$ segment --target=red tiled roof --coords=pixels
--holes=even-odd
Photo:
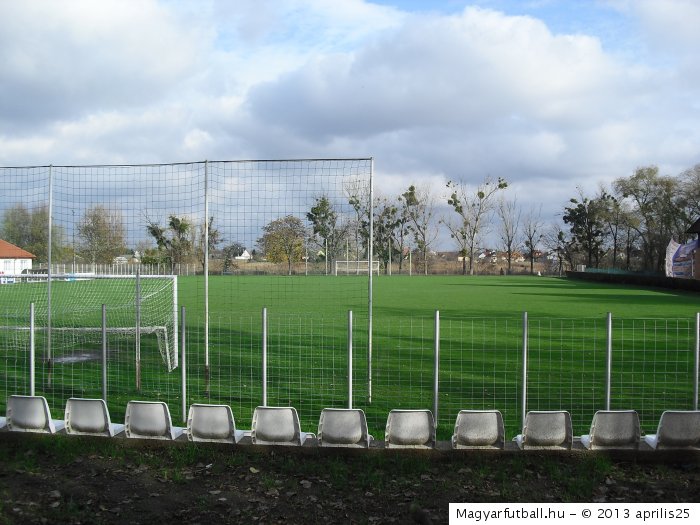
[[[0,239],[0,259],[25,259],[29,258],[33,259],[37,257],[31,253],[16,246],[4,240]]]

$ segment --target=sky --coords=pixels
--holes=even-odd
[[[401,194],[409,184],[426,184],[441,196],[450,180],[476,185],[489,177],[507,179],[512,194],[523,207],[542,204],[544,217],[560,212],[579,187],[589,194],[642,166],[657,165],[663,175],[676,175],[700,162],[700,4],[695,0],[435,0],[254,0],[26,1],[0,0],[0,166],[161,163],[186,161],[287,158],[374,157],[376,191],[388,196]]]

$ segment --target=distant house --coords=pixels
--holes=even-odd
[[[241,255],[235,257],[235,260],[240,260],[249,261],[252,257],[250,253],[249,253],[246,248]]]
[[[132,253],[134,254],[129,254],[119,255],[113,258],[112,263],[113,265],[140,264],[140,255],[138,251]]]
[[[35,255],[8,242],[0,239],[0,274],[20,274],[24,270],[28,270],[32,269],[33,260],[37,257]]]

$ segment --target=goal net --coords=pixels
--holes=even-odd
[[[368,275],[370,266],[368,260],[335,260],[334,275]],[[373,261],[371,266],[373,274],[379,275],[380,265],[380,261]]]
[[[52,275],[50,291],[51,301],[51,311],[49,316],[49,294],[48,277],[46,273],[29,273],[18,275],[4,275],[4,281],[0,286],[0,317],[5,325],[0,329],[15,333],[14,339],[18,343],[29,339],[30,313],[30,302],[35,304],[35,329],[39,332],[52,335],[53,352],[60,352],[61,348],[81,348],[100,342],[102,335],[102,304],[107,308],[107,334],[112,338],[153,337],[167,370],[171,371],[178,366],[177,293],[177,276],[66,274]]]

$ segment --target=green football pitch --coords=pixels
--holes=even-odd
[[[254,407],[262,402],[261,309],[268,308],[268,405],[294,405],[299,411],[304,429],[313,430],[322,407],[348,405],[347,310],[354,311],[353,360],[353,405],[365,410],[374,434],[381,438],[386,415],[391,408],[433,408],[435,376],[435,310],[440,312],[439,362],[439,437],[447,438],[460,408],[495,408],[503,411],[509,435],[519,429],[522,383],[523,313],[528,313],[528,409],[569,409],[577,431],[584,431],[595,409],[603,408],[605,389],[606,313],[613,315],[613,408],[636,408],[649,428],[665,408],[691,408],[695,313],[700,309],[698,294],[593,283],[559,278],[522,276],[375,276],[374,280],[372,357],[368,359],[367,277],[299,276],[211,276],[209,287],[209,368],[205,367],[204,286],[202,277],[178,277],[178,302],[187,310],[188,390],[186,402],[230,403],[240,427],[248,426]],[[133,344],[119,342],[109,356],[109,406],[118,421],[128,399],[161,399],[169,402],[175,421],[182,421],[179,370],[167,374],[151,342],[142,342],[143,378],[141,390],[134,389]],[[44,364],[37,372],[37,392],[50,398],[52,406],[62,406],[68,396],[100,397],[99,362],[66,360],[53,366],[50,386]],[[8,342],[1,343],[6,395],[26,389],[25,372]]]
[[[445,314],[469,317],[515,317],[526,311],[532,316],[555,317],[600,317],[611,311],[615,316],[630,318],[660,317],[669,318],[694,316],[700,305],[697,293],[594,283],[563,278],[519,276],[374,276],[374,315],[378,318],[385,316],[427,316],[438,310]],[[225,314],[231,310],[256,312],[265,307],[279,306],[284,313],[295,312],[300,315],[326,313],[347,309],[366,310],[367,278],[315,276],[254,276],[244,277],[210,276],[210,313]],[[179,277],[179,301],[195,316],[203,313],[203,281],[201,277]],[[266,298],[275,303],[283,294],[286,300],[281,304],[267,304]],[[262,289],[268,293],[256,293]]]

